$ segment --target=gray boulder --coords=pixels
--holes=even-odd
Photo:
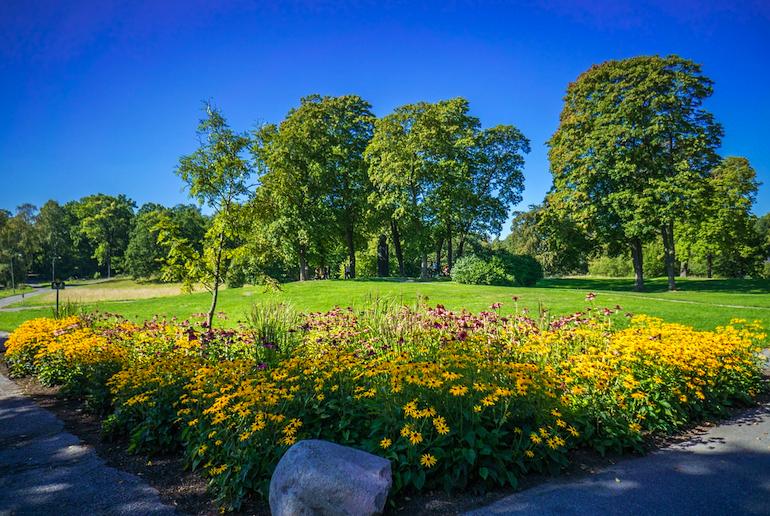
[[[269,502],[272,516],[319,515],[373,515],[382,513],[392,484],[390,461],[359,450],[320,440],[303,440],[292,446],[280,460],[272,476],[269,489]]]

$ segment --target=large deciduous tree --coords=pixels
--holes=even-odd
[[[716,150],[720,143],[722,128],[702,105],[712,92],[712,81],[703,75],[699,65],[676,56],[642,56],[593,66],[568,87],[558,129],[549,142],[549,157],[554,181],[552,195],[558,205],[585,224],[610,247],[630,246],[636,277],[636,289],[643,290],[642,244],[658,235],[662,238],[670,290],[674,288],[674,228],[676,222],[697,207],[701,189],[709,172],[718,161]]]
[[[711,278],[715,268],[724,276],[739,277],[750,274],[756,270],[761,260],[761,237],[757,231],[755,218],[751,212],[759,184],[756,178],[756,172],[745,157],[727,157],[709,173],[703,189],[699,217],[682,226],[683,238],[679,239],[686,252],[686,258],[692,255],[698,256],[705,260],[707,277]]]
[[[374,118],[369,104],[358,96],[350,95],[335,97],[312,95],[303,98],[299,107],[292,109],[280,126],[269,125],[262,127],[255,135],[254,154],[265,170],[255,212],[264,220],[263,226],[272,241],[299,264],[299,280],[308,279],[308,261],[314,257],[323,267],[331,249],[339,241],[347,251],[349,271],[354,278],[356,245],[362,240],[363,217],[366,212],[366,201],[370,188],[363,153],[371,138]]]
[[[401,233],[409,234],[420,255],[422,277],[427,276],[427,253],[434,246],[437,252],[436,263],[441,262],[441,250],[446,243],[448,264],[451,269],[456,241],[461,254],[466,239],[471,232],[486,236],[499,232],[511,206],[519,202],[523,188],[523,154],[529,151],[529,142],[515,127],[501,125],[482,131],[479,119],[469,114],[469,102],[461,97],[435,103],[421,103],[403,106],[376,122],[374,136],[366,153],[371,183],[375,186],[369,200],[379,212],[389,214],[394,245],[402,275]]]

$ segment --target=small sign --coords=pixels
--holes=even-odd
[[[63,281],[54,281],[53,280],[51,289],[60,290],[65,289],[65,282]]]

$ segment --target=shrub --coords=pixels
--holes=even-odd
[[[498,258],[502,263],[506,273],[514,278],[515,285],[520,286],[529,287],[533,286],[544,277],[542,265],[533,257],[529,255],[516,255],[502,249],[496,250],[494,256]]]
[[[505,285],[512,284],[514,280],[513,276],[506,273],[505,269],[502,263],[499,259],[493,258],[489,260],[485,260],[475,255],[469,255],[460,258],[455,263],[452,269],[451,274],[452,279],[458,283],[478,285]]]
[[[633,266],[630,259],[624,256],[612,257],[602,255],[589,260],[588,265],[588,274],[593,276],[614,277],[627,277],[634,275]]]

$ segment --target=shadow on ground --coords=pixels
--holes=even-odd
[[[717,292],[751,294],[770,294],[770,280],[762,279],[689,279],[677,278],[677,290],[695,292],[699,291],[708,292]],[[634,278],[556,278],[542,280],[537,284],[537,288],[569,288],[591,290],[618,291],[634,291]],[[668,292],[667,280],[663,278],[645,279],[645,293]]]
[[[15,385],[4,376],[0,376],[0,515],[25,515],[56,514],[57,516],[90,514],[174,514],[174,510],[160,502],[157,492],[137,477],[106,466],[91,448],[85,446],[73,435],[63,431],[63,424],[52,414],[40,408],[30,399],[20,395]]]
[[[764,405],[718,426],[707,429],[681,442],[641,458],[624,460],[595,474],[574,480],[552,482],[509,496],[487,507],[467,513],[474,516],[507,514],[516,515],[547,515],[630,514],[639,515],[666,514],[689,515],[770,515],[770,407]]]

